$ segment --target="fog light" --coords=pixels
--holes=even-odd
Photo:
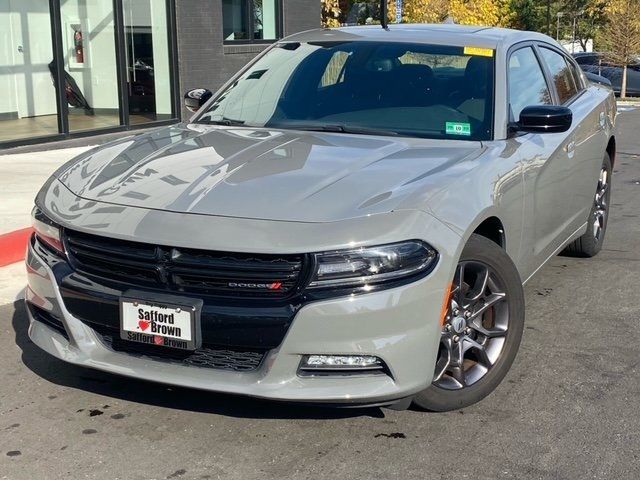
[[[308,355],[303,357],[300,368],[304,370],[366,370],[383,369],[383,363],[378,357],[366,355]]]

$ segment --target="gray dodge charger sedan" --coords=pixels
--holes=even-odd
[[[280,40],[256,58],[216,93],[200,88],[186,93],[185,104],[196,113],[188,122],[125,138],[86,152],[59,169],[40,190],[33,213],[34,234],[29,243],[27,301],[30,339],[51,355],[74,364],[150,381],[277,400],[345,405],[410,405],[437,411],[460,408],[479,401],[497,387],[509,369],[519,348],[525,317],[523,284],[559,251],[590,258],[601,249],[606,231],[615,147],[616,106],[610,89],[589,83],[573,59],[546,35],[511,30],[450,25],[394,25],[387,29],[374,26],[308,31]]]

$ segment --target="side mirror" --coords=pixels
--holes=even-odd
[[[544,105],[538,106],[531,106],[524,108],[520,114],[520,119],[516,126],[518,131],[534,133],[558,133],[567,131],[572,126],[572,112],[569,108],[561,106]]]
[[[213,94],[210,90],[201,88],[196,88],[189,91],[185,93],[184,98],[184,103],[186,108],[190,111],[195,113],[211,98]]]

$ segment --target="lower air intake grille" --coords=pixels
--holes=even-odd
[[[231,350],[227,348],[219,349],[206,345],[193,351],[173,349],[164,347],[158,347],[135,342],[130,342],[119,338],[119,334],[112,329],[98,325],[92,323],[91,327],[99,334],[102,341],[105,345],[115,351],[166,362],[206,368],[229,370],[239,372],[253,371],[259,368],[266,354],[266,351],[248,350]]]
[[[246,351],[242,352],[227,350],[215,350],[207,348],[203,348],[195,351],[192,355],[184,359],[184,362],[191,365],[209,368],[230,369],[236,371],[251,371],[258,368],[264,356],[263,353]]]

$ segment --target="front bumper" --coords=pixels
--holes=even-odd
[[[26,294],[26,301],[60,318],[69,338],[36,318],[29,309],[30,322],[29,335],[33,342],[52,355],[70,363],[130,377],[193,388],[285,401],[354,404],[381,404],[410,396],[427,387],[434,369],[440,334],[439,318],[448,272],[441,262],[429,276],[413,283],[393,289],[311,303],[300,309],[280,346],[269,351],[258,369],[250,372],[237,372],[179,365],[145,357],[136,356],[112,350],[95,331],[70,313],[66,308],[53,272],[30,243],[27,261],[29,287]],[[298,375],[298,368],[302,355],[314,353],[376,355],[388,365],[388,374],[308,377]]]

